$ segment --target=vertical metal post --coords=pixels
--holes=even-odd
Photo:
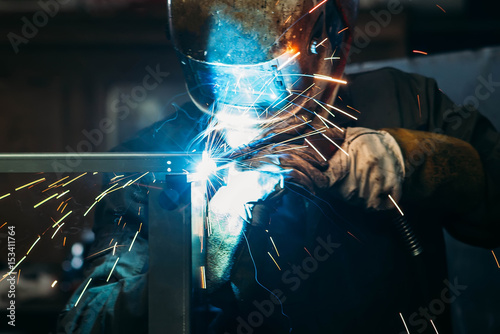
[[[150,255],[149,272],[149,334],[167,333],[191,334],[192,302],[192,259],[191,194],[191,187],[187,180],[186,175],[167,175],[165,183],[157,183],[151,188],[149,196],[149,251]]]

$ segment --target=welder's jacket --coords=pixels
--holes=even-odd
[[[500,246],[500,206],[494,204],[500,202],[500,136],[489,121],[476,111],[465,107],[456,107],[438,88],[434,80],[388,68],[347,76],[348,85],[341,88],[337,104],[342,108],[349,106],[361,112],[357,121],[339,116],[334,120],[338,125],[372,128],[401,128],[441,133],[467,141],[479,152],[487,179],[487,191],[483,209],[475,213],[459,215],[437,209],[432,211],[419,209],[418,203],[407,203],[404,210],[424,250],[421,261],[415,262],[387,214],[366,212],[330,198],[308,198],[299,192],[288,191],[271,214],[271,224],[267,226],[249,226],[247,232],[251,251],[257,267],[259,282],[280,297],[284,307],[256,282],[252,263],[246,243],[242,243],[237,252],[229,284],[211,297],[211,304],[222,310],[217,320],[212,322],[211,330],[218,333],[287,333],[291,327],[295,333],[406,333],[401,315],[412,333],[436,333],[426,317],[430,314],[440,334],[451,333],[449,316],[450,300],[457,299],[463,290],[459,278],[447,277],[443,225],[453,236],[474,245],[490,248]],[[110,250],[101,253],[88,261],[86,275],[94,279],[75,308],[74,305],[86,282],[77,290],[60,319],[59,330],[74,333],[147,333],[148,229],[145,224],[137,236],[132,252],[121,251],[119,261],[108,284],[106,279],[117,258]],[[111,240],[129,246],[141,222],[147,222],[147,217],[138,215],[139,208],[147,206],[147,188],[134,185],[106,197],[96,213],[94,250],[107,249]],[[202,113],[186,104],[171,120],[155,124],[118,148],[123,151],[158,152],[184,150],[188,142],[203,128],[203,124],[192,119],[202,119]],[[417,152],[411,163],[418,170],[418,159],[425,159],[425,154]],[[279,258],[268,238],[271,234],[280,254]],[[271,261],[267,251],[275,256],[281,270]]]

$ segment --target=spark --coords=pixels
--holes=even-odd
[[[117,243],[116,241],[113,247],[113,251],[112,255],[114,256],[116,253],[116,249]]]
[[[358,110],[348,105],[347,104],[347,108],[349,108],[361,114],[362,113]]]
[[[146,172],[140,176],[136,179],[131,182],[131,183],[135,183],[136,182],[140,179],[147,175],[148,174],[150,173],[148,172]]]
[[[111,179],[110,178],[110,182],[112,182],[119,178],[126,176],[124,174],[122,175],[117,175]]]
[[[86,290],[92,279],[91,277],[85,286],[82,292],[76,302],[74,306],[75,307],[77,306],[81,298]]]
[[[447,12],[441,7],[441,6],[436,4],[437,7],[445,13]]]
[[[202,289],[206,289],[206,279],[205,266],[201,266],[200,268],[201,280],[201,287]]]
[[[129,248],[129,252],[130,252],[136,239],[139,232],[138,230],[135,235]]]
[[[281,65],[278,67],[277,71],[280,71],[282,69],[296,58],[300,55],[300,52],[298,52],[290,58]]]
[[[270,239],[278,256],[279,258],[280,256],[280,255],[276,246],[272,237],[270,235]]]
[[[90,258],[106,251],[108,251],[108,250],[113,248],[113,246],[111,247],[109,247],[97,252],[90,255],[85,258],[86,260]],[[118,247],[123,247],[123,245],[118,245]]]
[[[345,27],[345,28],[339,31],[338,34],[339,34],[349,29],[349,27]]]
[[[8,193],[2,196],[0,196],[0,200],[5,198],[11,195],[11,193]]]
[[[313,148],[324,161],[328,161],[327,160],[316,147],[312,145],[308,139],[306,137],[305,142],[312,148]]]
[[[313,74],[313,77],[321,80],[325,80],[334,82],[342,84],[347,84],[347,81],[339,79],[334,78],[327,76],[319,74]]]
[[[428,55],[428,53],[423,51],[415,50],[413,50],[413,53],[423,54],[424,55]]]
[[[18,274],[17,280],[17,284],[19,284],[20,277],[21,269],[19,269]]]
[[[361,243],[361,241],[353,234],[349,231],[347,231],[348,234],[354,238],[359,242]]]
[[[64,237],[63,242],[63,248],[65,245],[66,241],[66,237]]]
[[[7,223],[6,221],[5,223],[0,226],[0,229],[4,227]]]
[[[110,272],[106,281],[107,283],[111,277],[112,274],[114,270],[116,265],[120,258],[118,257],[115,262]]]
[[[68,176],[65,177],[49,185],[48,188],[50,188],[63,181],[68,178],[70,177]]]
[[[121,221],[123,217],[124,216],[120,216],[119,220],[117,224],[119,226]]]
[[[119,184],[117,183],[114,184],[109,188],[104,191],[94,199],[97,201],[101,201],[99,200],[101,199],[108,194],[108,192],[116,186]]]
[[[343,149],[343,148],[330,138],[323,133],[322,132],[323,137],[324,137],[333,144],[341,151],[348,156],[350,155]]]
[[[25,256],[11,269],[12,270],[3,277],[9,276],[13,273],[16,268],[26,259],[26,256]]]
[[[421,109],[420,96],[417,94],[417,98],[418,104],[420,118],[421,116],[422,118]]]
[[[347,116],[355,120],[359,120],[354,116],[353,116],[346,112],[332,105],[325,103],[327,106]]]
[[[324,39],[324,40],[319,43],[316,47],[322,46],[323,43],[329,39],[327,38]]]
[[[436,334],[440,334],[439,333],[432,319],[430,319],[430,321],[436,333]]]
[[[324,117],[319,114],[315,113],[323,123],[328,128],[327,124],[325,123],[328,123],[335,128],[343,133],[344,131],[345,130],[341,128],[326,118]],[[326,110],[330,113],[331,115],[330,111]]]
[[[63,188],[64,187],[69,184],[73,182],[78,179],[87,174],[87,172],[86,172],[82,174],[63,184]]]
[[[65,224],[63,223],[60,225],[59,226],[54,233],[51,238],[52,240],[54,237],[62,226]]]
[[[404,319],[403,315],[400,313],[399,314],[402,320],[408,334],[410,334],[409,330]]]
[[[40,183],[46,180],[45,178],[41,178],[41,179],[34,181],[19,187],[14,190],[17,191],[19,190],[35,184]]]
[[[54,288],[54,287],[58,282],[59,281],[55,280],[54,281],[51,285],[52,288]]]
[[[26,255],[28,255],[32,249],[41,238],[39,235],[38,238],[32,245],[27,252]]]
[[[69,192],[71,191],[69,190],[66,191],[60,194],[57,198],[58,200],[60,198]]]
[[[110,243],[108,245],[109,247],[114,239],[113,237],[110,241]]]
[[[64,204],[64,200],[63,203],[62,201],[56,210],[57,211],[59,211],[60,207]]]
[[[337,56],[334,56],[330,57],[324,58],[324,60],[337,60],[341,59],[341,58]]]
[[[285,25],[292,17],[292,15],[290,15],[286,20],[284,23]]]
[[[84,214],[83,216],[85,217],[92,209],[99,201],[95,201],[87,210]]]
[[[311,254],[306,247],[304,247],[304,250],[308,253],[311,258],[312,256]]]
[[[324,0],[310,10],[309,13],[310,14],[325,3],[328,1],[326,0]]]
[[[59,194],[57,193],[54,194],[38,203],[39,204],[34,205],[34,208],[40,207],[39,206],[53,198]]]
[[[390,194],[388,195],[390,199],[396,207],[402,216],[404,216],[404,214],[401,209],[391,195]]]
[[[62,207],[61,213],[63,213],[68,204],[67,202],[63,208]]]
[[[499,269],[500,267],[500,265],[496,256],[493,250],[491,250],[492,253],[498,267]]]
[[[53,224],[52,228],[53,228],[66,218],[68,216],[73,212],[71,211],[69,211],[69,212],[56,222]]]
[[[271,258],[280,271],[281,271],[281,269],[276,261],[270,253],[271,252],[267,252],[268,254]]]

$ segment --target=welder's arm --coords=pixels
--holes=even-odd
[[[486,194],[485,174],[479,154],[470,144],[464,141],[450,136],[428,132],[402,129],[383,129],[394,137],[399,145],[405,158],[406,175],[403,185],[403,193],[402,202],[416,203],[420,206],[458,214],[467,214],[478,209],[485,200]],[[417,152],[419,161],[414,161],[414,159]]]
[[[442,92],[438,88],[434,80],[421,77],[415,77],[415,82],[420,93],[422,119],[426,122],[426,131],[444,134],[464,141],[470,144],[469,148],[459,143],[463,156],[466,152],[472,160],[461,167],[466,169],[461,175],[468,173],[473,182],[469,182],[470,190],[469,196],[465,196],[466,200],[457,199],[455,208],[462,206],[471,208],[478,204],[477,208],[468,214],[456,213],[461,210],[456,209],[449,213],[443,212],[447,230],[455,237],[465,242],[478,246],[490,248],[500,247],[500,134],[486,117],[482,116],[473,106],[457,106]],[[427,157],[425,144],[417,147],[413,144],[407,148],[407,170],[413,170],[415,174],[422,173],[427,167],[419,164],[420,157]],[[471,185],[476,180],[481,182],[481,173],[483,178],[484,186],[482,191],[480,185]],[[450,162],[449,169],[456,172],[458,165]],[[460,180],[457,186],[465,186],[466,180]],[[480,165],[483,172],[477,171]],[[470,198],[476,194],[477,198]]]
[[[143,225],[134,241],[135,234],[139,230],[141,221],[148,222],[140,215],[147,210],[139,210],[147,204],[147,188],[137,185],[133,185],[106,195],[97,206],[94,226],[95,240],[90,251],[91,256],[86,262],[85,279],[72,296],[60,316],[58,324],[58,333],[141,333],[147,329],[148,261],[147,225]],[[117,243],[115,252],[112,248]],[[133,240],[133,246],[129,252]]]

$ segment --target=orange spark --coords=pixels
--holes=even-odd
[[[499,269],[500,267],[500,265],[496,256],[493,250],[491,250],[491,251],[493,255],[495,260],[498,267]]]
[[[445,13],[447,12],[441,7],[441,6],[436,4],[437,7]]]
[[[326,0],[324,0],[310,10],[309,13],[309,14],[311,13],[321,6],[328,1]]]
[[[418,94],[417,95],[417,99],[418,103],[419,113],[420,117],[422,117],[421,111],[421,107],[420,98]]]
[[[345,28],[339,31],[338,34],[339,34],[349,29],[349,27],[345,27]]]
[[[347,108],[349,108],[361,114],[362,113],[358,110],[348,105],[347,104]]]
[[[311,254],[306,247],[304,247],[304,249],[310,256],[311,258],[312,256]]]
[[[1,227],[0,225],[0,229],[6,225],[7,223],[6,221],[4,224],[3,223]]]
[[[66,241],[66,237],[64,237],[63,242],[63,248],[65,245]]]
[[[270,253],[268,251],[268,254],[271,258],[280,271],[281,271],[281,269],[276,261]]]
[[[423,51],[415,50],[413,50],[414,53],[423,54],[424,55],[428,55],[428,53]]]

